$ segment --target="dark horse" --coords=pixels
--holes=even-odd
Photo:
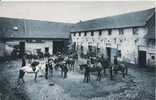
[[[66,60],[66,64],[70,67],[69,68],[74,71],[74,67],[75,61],[73,58],[69,58]]]
[[[80,65],[80,70],[81,70],[85,69],[84,74],[84,81],[88,82],[89,80],[90,82],[90,73],[94,72],[95,73],[97,74],[97,80],[100,81],[101,80],[101,76],[102,68],[98,66],[94,65],[94,67],[91,67],[87,64],[82,64],[84,65]]]
[[[65,59],[61,56],[57,57],[54,61],[55,65],[56,64],[54,68],[55,68],[56,71],[59,67],[60,65],[61,67],[60,63]]]
[[[68,67],[67,66],[65,62],[61,62],[61,63],[54,65],[58,67],[56,68],[60,68],[61,70],[61,76],[65,78],[67,78]]]
[[[100,63],[102,64],[103,72],[106,73],[106,69],[110,69],[110,64],[109,60],[102,57],[103,58],[99,59]]]
[[[115,75],[116,74],[118,74],[116,73],[121,72],[124,79],[126,74],[127,76],[128,72],[128,69],[126,65],[122,63],[117,63],[119,64],[111,64],[110,68],[111,67],[110,71],[111,77],[112,80],[113,76],[113,71]]]

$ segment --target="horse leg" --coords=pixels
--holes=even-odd
[[[48,72],[46,72],[45,75],[45,79],[48,79]]]
[[[101,76],[102,76],[100,72],[100,76],[99,81],[101,81]]]
[[[125,69],[122,69],[122,73],[124,79],[125,77]]]
[[[89,80],[89,76],[87,74],[86,79],[87,77],[87,84]]]
[[[64,74],[62,69],[61,71],[61,75],[63,78],[63,74]]]
[[[89,72],[88,79],[90,82],[90,74]]]
[[[114,72],[116,75],[118,73],[116,69],[115,68]]]
[[[35,72],[35,77],[34,79],[36,82],[37,78],[37,72]]]
[[[99,81],[101,81],[101,75],[102,77],[101,72],[101,70],[99,73]]]
[[[113,72],[112,68],[108,71],[110,71],[110,78],[112,81],[113,77]]]
[[[126,68],[126,75],[128,75],[128,68],[126,66],[125,70]]]
[[[25,82],[23,77],[22,80],[22,84],[26,83]]]
[[[104,75],[106,72],[106,68],[104,68]]]
[[[86,75],[84,73],[84,80],[83,80],[85,83],[86,79]]]
[[[74,64],[72,64],[73,68],[73,73],[74,71]]]
[[[53,70],[52,68],[51,72],[52,78],[53,76]]]
[[[99,80],[98,75],[96,81],[98,81]]]

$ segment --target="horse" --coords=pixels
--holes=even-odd
[[[49,71],[53,77],[53,73],[55,64],[53,60],[54,59],[48,59],[48,65]]]
[[[42,72],[45,72],[45,65],[46,63],[45,62],[40,62],[40,63],[39,62],[33,62],[32,64],[28,64],[26,66],[24,66],[19,69],[21,71],[25,72],[25,73],[32,74],[32,73],[35,74],[35,78],[34,79],[36,81],[37,79],[38,72],[41,72],[42,73]],[[23,76],[23,77],[25,77]],[[38,64],[37,63],[38,63]]]
[[[113,71],[116,75],[118,72],[119,70],[122,74],[122,77],[125,78],[125,75],[128,75],[128,69],[126,65],[122,63],[117,63],[119,64],[111,64],[110,75],[111,73],[111,80],[113,77]]]
[[[74,71],[75,60],[72,58],[68,58],[66,61],[67,67],[68,65],[70,69]]]
[[[66,63],[67,62],[63,61],[61,62],[60,62],[56,64],[55,63],[55,68],[57,68],[57,69],[60,68],[61,70],[61,76],[65,78],[67,77],[68,68]],[[58,67],[56,67],[56,66],[57,66]]]
[[[96,73],[97,75],[97,81],[100,81],[101,79],[101,77],[102,67],[97,65],[97,63],[92,66],[94,67],[92,67],[88,64],[84,64],[80,65],[80,69],[82,70],[85,69],[84,72],[84,81],[87,81],[87,83],[90,79],[90,73]]]
[[[104,74],[106,73],[106,69],[110,69],[110,63],[108,59],[102,58],[98,60],[100,61],[99,62],[103,65],[102,66]]]

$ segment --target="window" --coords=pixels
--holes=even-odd
[[[100,29],[99,34],[100,37],[102,35],[102,31]]]
[[[116,45],[116,38],[114,38],[114,42]]]
[[[92,46],[90,44],[88,47],[89,52],[92,52]]]
[[[79,36],[81,36],[81,32],[79,32]]]
[[[123,42],[121,38],[120,41],[121,44]]]
[[[110,28],[108,31],[108,35],[111,35],[112,34],[112,30]]]
[[[84,32],[84,36],[88,35],[87,34],[87,32]]]
[[[155,45],[155,40],[154,39],[150,39],[147,41],[148,45],[153,46]]]
[[[92,36],[94,36],[94,32],[92,30],[91,35]]]
[[[133,34],[136,35],[138,34],[138,28],[134,27],[136,28],[133,28]]]
[[[119,29],[119,35],[123,35],[124,34],[123,29]]]
[[[118,50],[118,57],[121,57],[121,50]]]
[[[151,56],[152,60],[155,60],[155,56]]]
[[[97,53],[100,53],[100,48],[97,48]]]
[[[81,51],[83,51],[83,46],[81,44]]]
[[[76,33],[73,33],[74,36],[76,36]]]

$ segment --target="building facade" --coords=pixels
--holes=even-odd
[[[58,52],[58,51],[63,52],[65,52],[62,50],[65,50],[69,41],[70,31],[72,24],[68,23],[50,22],[46,21],[34,20],[18,19],[14,18],[9,18],[1,17],[0,20],[0,33],[1,49],[3,49],[5,53],[1,53],[2,56],[5,56],[10,55],[11,50],[13,50],[10,48],[14,48],[19,46],[19,50],[22,52],[33,52],[40,51],[44,53],[48,51],[50,54],[54,54]],[[3,43],[3,47],[2,45]],[[5,55],[2,55],[3,54]]]
[[[156,61],[155,59],[156,55],[155,48],[155,8],[147,10],[129,13],[124,14],[115,16],[108,17],[95,19],[81,22],[74,24],[66,23],[50,22],[46,21],[32,20],[21,19],[9,18],[0,17],[0,58],[6,55],[10,55],[10,51],[11,51],[13,46],[18,45],[21,47],[20,50],[35,52],[36,50],[44,52],[48,50],[51,55],[59,51],[63,52],[62,51],[67,48],[67,44],[71,41],[75,49],[80,53],[86,54],[89,52],[95,53],[97,55],[103,55],[111,60],[113,62],[114,56],[118,56],[119,60],[130,63],[144,65],[149,65],[153,66],[156,65]]]
[[[75,24],[71,31],[71,35],[72,43],[76,45],[76,49],[80,52],[82,52],[85,54],[89,51],[91,50],[97,54],[102,54],[113,62],[114,56],[118,56],[118,58],[122,61],[135,64],[146,65],[155,65],[155,59],[156,53],[154,49],[155,47],[155,9],[148,9],[148,10],[130,13],[115,16],[97,19],[82,22]],[[146,37],[151,34],[153,34],[153,35],[152,39]],[[151,46],[151,48],[148,47]],[[151,41],[153,42],[148,42]]]

